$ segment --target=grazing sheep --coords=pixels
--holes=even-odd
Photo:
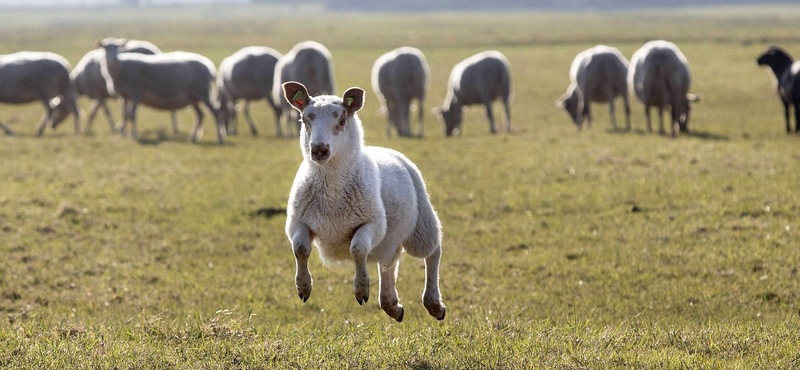
[[[500,97],[505,107],[506,119],[506,132],[510,132],[510,110],[509,105],[513,97],[509,62],[503,54],[498,51],[486,51],[481,53],[474,55],[455,65],[450,75],[447,95],[442,108],[435,109],[434,113],[441,118],[445,125],[445,134],[450,137],[456,128],[461,135],[462,113],[462,107],[475,104],[482,104],[486,107],[486,111],[489,121],[489,127],[492,134],[496,133],[491,103]]]
[[[312,41],[306,41],[296,45],[286,54],[281,57],[275,67],[273,90],[273,98],[276,104],[280,104],[280,113],[278,118],[277,135],[283,136],[280,125],[281,117],[286,116],[287,133],[290,137],[295,129],[299,131],[300,127],[297,119],[292,117],[291,110],[282,97],[283,92],[281,88],[282,83],[290,81],[296,81],[304,84],[312,95],[334,94],[335,90],[335,84],[333,76],[333,63],[331,54],[326,47],[319,43]]]
[[[795,133],[800,132],[800,81],[797,77],[800,72],[800,62],[796,62],[784,49],[776,46],[770,46],[757,60],[758,65],[766,65],[770,67],[777,92],[784,106],[784,113],[787,133],[791,133],[790,105],[794,105],[795,115]]]
[[[418,105],[419,137],[423,137],[423,122],[424,116],[423,106],[425,95],[430,83],[430,71],[426,60],[422,52],[418,49],[410,47],[401,47],[380,56],[373,65],[372,74],[372,86],[387,115],[386,137],[391,136],[391,126],[395,127],[399,136],[412,136],[409,119],[410,104],[413,99],[417,99]]]
[[[102,62],[105,57],[104,49],[100,48],[91,51],[86,54],[72,71],[70,76],[75,86],[78,96],[86,96],[93,100],[85,129],[86,133],[90,132],[93,121],[100,108],[102,108],[106,116],[112,132],[115,131],[115,126],[114,121],[106,102],[107,99],[117,97],[111,95],[108,90],[106,81],[102,73]],[[120,49],[120,53],[124,53],[128,52],[152,55],[162,53],[161,50],[151,43],[146,41],[134,40],[129,40],[124,47]],[[172,111],[172,125],[174,134],[178,132],[176,112]]]
[[[223,60],[218,71],[217,80],[218,94],[221,119],[230,134],[237,134],[237,128],[235,104],[238,99],[245,99],[244,114],[253,135],[257,135],[257,129],[250,115],[249,105],[251,101],[265,98],[275,113],[277,119],[280,115],[279,108],[275,103],[272,93],[275,66],[281,54],[271,48],[254,46],[244,48]],[[278,130],[280,129],[280,122],[276,119]]]
[[[70,65],[67,60],[57,54],[46,52],[20,52],[0,56],[0,102],[14,104],[22,104],[40,101],[44,106],[46,112],[35,128],[35,134],[41,136],[46,127],[56,128],[71,112],[74,116],[75,134],[80,133],[80,121],[74,92],[69,76]],[[0,127],[7,135],[11,135],[11,130],[0,123]]]
[[[225,127],[220,123],[218,111],[211,101],[211,84],[215,78],[215,68],[211,61],[198,54],[183,52],[174,52],[151,55],[132,53],[119,54],[119,49],[127,43],[125,39],[106,38],[98,44],[105,49],[106,56],[101,67],[109,85],[109,90],[118,94],[123,98],[123,120],[119,130],[124,136],[126,123],[131,120],[131,135],[136,139],[136,110],[139,103],[156,109],[175,110],[192,104],[197,116],[189,138],[196,143],[198,131],[202,124],[204,115],[200,106],[202,102],[212,113],[216,121],[218,130],[218,143],[223,143],[226,133]]]
[[[296,260],[296,288],[300,298],[305,302],[311,294],[312,280],[307,264],[313,241],[324,261],[340,261],[353,260],[355,265],[354,292],[357,303],[362,304],[368,302],[370,283],[367,268],[367,262],[377,262],[379,273],[379,298],[382,309],[395,320],[402,321],[404,313],[395,288],[400,253],[404,248],[410,255],[426,260],[426,282],[422,300],[429,313],[438,320],[444,319],[446,308],[442,303],[438,283],[438,271],[441,254],[441,225],[428,197],[422,177],[416,166],[399,152],[385,148],[364,146],[362,125],[356,113],[364,104],[364,91],[359,88],[349,88],[341,98],[329,95],[311,97],[304,85],[294,82],[283,83],[284,98],[301,114],[300,148],[304,158],[294,180],[288,204],[286,229]]]
[[[630,88],[635,92],[638,99],[644,103],[648,131],[652,132],[650,116],[650,106],[658,107],[659,115],[660,133],[664,135],[663,116],[663,108],[671,105],[672,131],[673,138],[680,131],[688,132],[688,126],[691,107],[691,102],[700,101],[696,95],[688,94],[691,82],[691,75],[687,59],[673,43],[661,40],[648,42],[633,54],[628,74],[628,81]]]
[[[558,106],[566,109],[580,130],[583,126],[583,120],[587,120],[589,127],[592,123],[592,118],[590,110],[590,102],[608,102],[612,126],[617,129],[614,100],[617,96],[622,96],[624,103],[627,129],[630,130],[630,112],[627,82],[628,61],[616,48],[599,45],[579,53],[573,61],[570,71],[570,77],[571,83],[566,92],[557,102]]]

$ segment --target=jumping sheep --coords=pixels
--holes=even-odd
[[[227,128],[229,134],[237,134],[236,110],[235,105],[237,100],[245,98],[244,114],[253,135],[257,135],[257,129],[251,117],[249,108],[251,101],[265,99],[275,113],[277,129],[280,130],[280,106],[276,105],[273,96],[273,85],[274,71],[281,54],[271,48],[253,46],[244,48],[224,59],[220,65],[217,78],[219,105],[222,123]]]
[[[634,91],[638,99],[644,103],[647,127],[648,132],[652,132],[650,113],[650,106],[658,107],[659,115],[660,133],[664,135],[663,116],[663,108],[671,105],[672,131],[673,138],[680,131],[688,132],[688,126],[691,107],[691,102],[699,101],[698,96],[688,93],[691,83],[691,76],[688,61],[679,49],[671,42],[660,40],[648,42],[633,54],[628,74],[628,80],[629,88]]]
[[[74,116],[75,134],[80,133],[80,122],[74,90],[69,76],[70,66],[67,60],[57,54],[46,52],[19,52],[0,56],[0,102],[12,104],[24,104],[38,101],[43,104],[46,112],[35,128],[36,135],[41,136],[45,128],[49,127],[56,128],[71,112]],[[11,135],[11,130],[0,122],[0,127],[7,135]]]
[[[800,62],[796,62],[785,50],[777,46],[770,46],[757,60],[758,65],[765,65],[769,66],[773,77],[774,84],[784,106],[784,113],[787,133],[791,133],[790,105],[794,105],[795,117],[795,133],[800,132],[800,81],[797,77],[800,70]]]
[[[418,49],[410,47],[401,47],[380,56],[373,65],[372,72],[372,87],[382,105],[381,110],[387,112],[387,120],[386,133],[387,137],[391,135],[392,125],[397,131],[398,135],[407,137],[412,136],[409,119],[410,103],[415,98],[418,102],[419,137],[423,137],[423,123],[424,115],[423,106],[425,95],[430,83],[430,74],[429,67],[423,53]]]
[[[131,120],[131,135],[136,139],[136,110],[139,103],[156,109],[173,110],[192,105],[196,113],[196,119],[190,135],[191,142],[195,142],[204,117],[200,104],[204,104],[212,113],[218,127],[218,142],[222,144],[226,135],[225,127],[220,123],[218,111],[212,103],[211,96],[211,84],[215,79],[215,67],[211,61],[198,54],[183,52],[174,52],[151,55],[132,53],[119,54],[119,49],[125,45],[126,40],[107,38],[98,43],[107,52],[102,67],[103,73],[109,85],[109,90],[119,94],[123,99],[123,120],[119,130],[124,136],[126,123]]]
[[[286,234],[291,242],[296,261],[296,290],[304,303],[310,296],[313,282],[307,265],[313,242],[324,261],[353,261],[355,266],[353,287],[356,300],[361,305],[368,301],[370,284],[367,263],[377,263],[379,272],[379,299],[381,308],[392,318],[399,322],[403,320],[404,310],[399,300],[395,286],[401,250],[426,261],[426,280],[422,301],[430,315],[439,320],[445,317],[446,307],[442,304],[438,281],[438,275],[441,252],[441,225],[428,197],[423,179],[417,167],[401,153],[387,148],[364,146],[362,125],[356,113],[364,104],[364,91],[356,87],[348,89],[341,98],[332,95],[310,96],[308,90],[301,83],[289,82],[282,85],[286,101],[300,113],[301,121],[300,144],[303,160],[293,182],[287,209]]]
[[[86,96],[93,100],[85,129],[86,133],[90,132],[93,121],[99,109],[102,108],[105,114],[112,132],[115,131],[115,126],[114,121],[106,102],[107,98],[117,98],[109,92],[106,81],[102,73],[102,63],[106,53],[102,47],[91,51],[86,54],[72,71],[70,76],[75,86],[78,96]],[[162,53],[160,49],[150,42],[137,40],[130,40],[120,49],[120,53],[136,53],[152,55]],[[172,126],[174,134],[178,132],[176,112],[172,111]]]
[[[583,120],[587,120],[589,127],[593,123],[590,108],[590,102],[608,102],[612,127],[617,128],[615,112],[614,98],[621,96],[624,102],[627,129],[630,130],[630,111],[627,81],[628,67],[629,63],[617,48],[599,45],[579,53],[572,62],[570,73],[571,83],[566,92],[557,102],[558,106],[564,108],[569,114],[579,129],[583,128]]]
[[[487,51],[474,55],[455,65],[451,72],[448,84],[448,91],[442,108],[437,108],[433,111],[445,123],[445,134],[450,137],[456,128],[461,135],[462,113],[462,107],[475,104],[484,104],[489,121],[489,127],[492,134],[496,133],[492,108],[492,102],[500,97],[505,107],[506,121],[506,132],[510,132],[510,110],[509,105],[513,97],[510,69],[510,65],[506,57],[498,51]]]
[[[286,54],[281,57],[275,67],[273,91],[273,98],[276,104],[280,104],[280,108],[276,136],[283,136],[280,124],[281,117],[286,117],[287,133],[290,137],[295,129],[299,131],[300,127],[297,120],[292,117],[292,111],[286,103],[282,96],[281,84],[290,81],[296,81],[304,84],[312,95],[320,95],[333,94],[335,90],[335,84],[333,74],[333,63],[331,54],[327,48],[321,44],[313,41],[306,41],[296,45]]]

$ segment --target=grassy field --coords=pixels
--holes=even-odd
[[[298,300],[294,286],[294,260],[283,230],[288,192],[301,156],[296,140],[274,138],[273,117],[262,101],[253,108],[262,136],[238,135],[218,147],[207,119],[205,136],[198,146],[186,142],[192,116],[186,109],[180,115],[182,134],[171,134],[168,113],[140,108],[140,142],[112,135],[102,118],[95,122],[92,135],[72,136],[70,122],[38,139],[31,134],[42,110],[37,106],[0,106],[0,119],[16,132],[0,139],[0,368],[226,369],[231,368],[547,368],[570,369],[639,368],[783,369],[800,367],[800,195],[800,137],[784,134],[781,108],[766,71],[756,66],[756,55],[773,41],[800,55],[800,8],[750,8],[692,9],[673,12],[374,15],[370,14],[325,14],[314,8],[263,8],[61,11],[43,15],[21,11],[0,14],[0,53],[44,49],[62,54],[75,65],[100,37],[113,36],[151,40],[165,50],[181,49],[205,54],[216,63],[245,45],[267,45],[285,53],[294,43],[311,38],[327,44],[334,56],[338,90],[361,85],[368,93],[362,117],[368,143],[398,149],[419,165],[444,227],[441,287],[448,314],[442,323],[428,316],[420,301],[425,276],[422,261],[404,257],[397,288],[406,309],[404,323],[394,323],[373,301],[360,307],[352,296],[352,268],[324,268],[315,252],[310,263],[316,286],[307,304]],[[658,37],[675,41],[693,65],[693,91],[705,97],[693,110],[692,134],[674,139],[644,132],[643,106],[633,102],[633,133],[611,131],[606,106],[594,106],[594,127],[580,133],[554,101],[567,89],[570,60],[580,51],[599,42],[617,47],[628,57],[644,42]],[[426,139],[385,139],[384,121],[368,82],[372,63],[380,54],[402,45],[418,46],[425,53],[433,73],[426,110],[442,103],[450,67],[482,49],[500,49],[512,63],[516,95],[511,134],[489,135],[483,109],[468,109],[462,138],[445,138],[434,116],[426,115]]]

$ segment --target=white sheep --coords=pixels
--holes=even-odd
[[[117,97],[108,92],[107,83],[102,73],[102,63],[106,53],[102,47],[89,52],[83,57],[72,71],[70,75],[76,90],[78,96],[86,96],[93,100],[84,132],[90,132],[93,121],[100,108],[102,108],[105,114],[112,131],[116,131],[114,121],[106,102],[107,99]],[[129,40],[120,50],[120,54],[129,52],[152,55],[162,53],[160,49],[150,42],[137,40]],[[172,126],[174,134],[178,132],[176,112],[172,111]]]
[[[98,44],[105,49],[106,55],[102,67],[103,73],[109,85],[109,91],[113,91],[123,97],[123,120],[119,130],[124,136],[126,123],[131,120],[131,135],[136,139],[136,110],[139,103],[156,109],[175,110],[191,105],[196,113],[196,119],[190,135],[191,142],[196,142],[199,128],[201,127],[204,115],[199,104],[204,104],[212,113],[216,121],[218,130],[218,143],[223,143],[226,133],[225,127],[220,123],[218,111],[211,101],[211,84],[215,79],[215,67],[210,60],[198,54],[183,52],[174,52],[151,55],[132,53],[119,54],[119,49],[125,45],[126,40],[106,38]]]
[[[399,152],[385,148],[364,146],[362,125],[356,113],[364,104],[364,90],[350,87],[341,97],[326,95],[312,97],[301,83],[289,82],[282,85],[286,101],[301,114],[300,148],[304,158],[294,180],[288,202],[286,233],[291,242],[296,261],[296,290],[304,302],[311,296],[312,280],[307,264],[313,241],[324,261],[354,261],[355,273],[353,285],[355,297],[359,304],[366,303],[369,297],[370,280],[367,269],[367,262],[377,262],[380,275],[380,307],[391,317],[399,322],[403,319],[404,312],[395,288],[400,251],[404,250],[411,255],[426,260],[426,282],[422,300],[430,315],[441,321],[445,315],[438,284],[438,273],[441,254],[441,225],[428,197],[421,174],[414,164]]]
[[[628,62],[618,49],[603,45],[599,45],[579,53],[573,61],[570,71],[570,77],[571,83],[566,92],[557,102],[558,107],[565,108],[579,129],[583,127],[584,118],[591,127],[592,121],[590,102],[608,102],[612,126],[617,129],[614,99],[619,96],[623,98],[626,117],[626,126],[630,131],[630,113],[628,89],[627,84]]]
[[[631,65],[628,72],[628,80],[629,88],[634,91],[638,99],[644,103],[647,127],[648,132],[652,132],[650,113],[650,107],[654,106],[658,108],[659,115],[660,133],[664,135],[663,114],[664,107],[671,106],[672,136],[676,136],[678,132],[683,131],[688,132],[688,125],[691,107],[691,102],[699,101],[699,97],[693,94],[687,94],[691,84],[691,74],[688,61],[676,45],[667,41],[658,40],[648,42],[634,53],[631,59]]]
[[[35,128],[35,134],[41,136],[46,127],[56,128],[71,112],[74,116],[75,134],[80,133],[80,121],[74,92],[69,75],[70,66],[67,60],[57,54],[46,52],[19,52],[0,56],[0,103],[23,104],[39,101],[43,104],[46,112]],[[0,127],[7,135],[11,135],[11,130],[0,122]]]
[[[305,85],[310,93],[315,96],[320,95],[333,94],[335,90],[332,56],[328,49],[320,43],[312,41],[305,41],[296,45],[286,54],[281,57],[275,67],[273,90],[273,100],[281,106],[277,129],[277,136],[283,136],[280,126],[281,117],[286,117],[287,133],[290,137],[293,131],[301,129],[297,119],[293,118],[289,106],[282,97],[283,92],[281,88],[282,83],[290,81],[296,81]]]
[[[462,113],[462,107],[475,104],[481,104],[485,106],[489,122],[489,127],[492,134],[496,133],[492,108],[492,102],[499,98],[504,103],[506,118],[506,132],[510,132],[510,110],[509,105],[513,97],[510,69],[510,64],[505,56],[498,51],[486,51],[481,53],[474,55],[455,65],[451,72],[448,84],[448,90],[443,107],[434,109],[434,113],[445,123],[445,135],[451,136],[454,130],[458,129],[458,134],[461,135]]]
[[[266,99],[269,105],[275,113],[277,129],[280,130],[280,123],[278,119],[280,106],[275,104],[272,92],[275,66],[281,54],[271,48],[258,46],[250,46],[242,49],[224,59],[220,65],[217,76],[217,81],[219,104],[221,119],[230,134],[237,134],[237,125],[235,104],[238,99],[245,99],[244,114],[253,135],[257,135],[257,129],[250,114],[250,103],[255,100]]]
[[[387,112],[387,120],[386,133],[387,137],[391,135],[392,125],[397,131],[399,136],[411,136],[409,117],[410,105],[412,100],[416,99],[418,103],[419,136],[423,137],[423,123],[424,115],[423,106],[425,95],[430,83],[430,73],[428,64],[423,53],[418,49],[410,47],[401,47],[384,54],[377,59],[372,68],[372,87],[382,105],[381,110]]]

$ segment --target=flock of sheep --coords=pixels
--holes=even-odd
[[[276,135],[284,136],[281,122],[285,120],[288,136],[299,131],[299,119],[281,97],[281,82],[299,81],[314,95],[330,94],[335,91],[332,56],[326,47],[314,41],[298,43],[285,56],[268,47],[247,47],[224,59],[218,71],[209,59],[197,54],[179,51],[163,53],[152,42],[107,38],[98,42],[98,48],[87,53],[70,73],[69,63],[62,57],[53,53],[21,52],[0,57],[0,76],[4,77],[0,90],[0,102],[21,104],[40,101],[47,111],[35,129],[40,136],[46,127],[55,128],[70,114],[75,115],[75,133],[80,133],[80,119],[77,107],[77,96],[85,96],[93,100],[85,128],[88,132],[97,113],[102,109],[112,130],[125,135],[129,122],[131,137],[137,137],[136,114],[139,104],[158,109],[172,111],[172,130],[178,132],[175,111],[191,105],[197,115],[189,139],[196,142],[205,115],[202,106],[210,111],[217,124],[218,140],[221,144],[229,131],[236,133],[237,101],[244,100],[244,114],[253,134],[257,135],[257,128],[250,115],[250,101],[266,99],[276,114]],[[495,131],[490,104],[499,98],[505,103],[506,131],[510,126],[511,79],[509,61],[498,51],[488,51],[468,58],[454,67],[445,106],[437,110],[445,125],[448,136],[457,130],[461,123],[461,110],[464,105],[485,104],[489,116],[491,133]],[[420,135],[422,135],[423,103],[430,79],[429,67],[421,50],[404,46],[378,58],[373,68],[373,87],[387,116],[387,136],[395,129],[400,136],[411,136],[409,117],[411,101],[416,99],[419,105]],[[119,124],[115,124],[105,100],[117,97],[121,100],[122,118]],[[0,123],[0,128],[9,134],[10,130]]]
[[[129,122],[131,135],[136,138],[136,112],[139,104],[172,112],[172,129],[178,132],[175,110],[192,106],[197,115],[189,139],[196,141],[205,115],[201,106],[206,106],[217,123],[218,140],[221,144],[228,133],[237,133],[237,101],[244,100],[243,112],[252,133],[256,135],[258,131],[250,113],[250,101],[266,99],[275,112],[277,136],[285,136],[281,125],[284,120],[289,136],[299,131],[298,117],[279,96],[281,83],[294,80],[305,85],[313,96],[335,92],[331,52],[321,44],[311,41],[296,44],[285,56],[268,47],[247,47],[224,59],[217,70],[210,60],[198,54],[177,51],[164,53],[150,42],[108,38],[98,42],[99,48],[88,52],[71,72],[69,63],[59,55],[43,52],[23,52],[0,56],[0,102],[18,104],[40,101],[46,112],[34,130],[40,136],[47,127],[55,128],[72,113],[75,120],[75,133],[81,132],[77,96],[85,96],[93,100],[85,127],[88,132],[97,113],[102,108],[112,130],[125,135]],[[579,128],[592,123],[590,102],[609,102],[612,127],[617,128],[614,99],[623,97],[626,117],[626,129],[631,129],[629,90],[645,105],[647,129],[651,131],[650,107],[658,108],[660,133],[664,134],[663,109],[670,108],[672,135],[688,130],[691,103],[699,100],[699,96],[688,93],[691,82],[691,73],[686,58],[673,43],[660,40],[647,43],[634,53],[630,63],[616,48],[600,45],[578,53],[570,69],[571,86],[556,103],[567,111]],[[510,131],[510,105],[513,95],[509,62],[501,52],[487,51],[472,56],[453,66],[444,105],[433,110],[444,124],[445,134],[461,133],[462,106],[477,104],[485,106],[491,134],[496,132],[492,103],[498,99],[505,105],[505,131]],[[424,55],[418,48],[401,47],[379,57],[372,68],[372,86],[387,117],[386,135],[395,130],[399,136],[412,136],[409,113],[412,100],[418,104],[419,136],[423,134],[423,103],[430,84],[430,71]],[[778,47],[772,47],[759,58],[758,64],[771,66],[784,107],[788,131],[790,106],[800,104],[800,94],[790,94],[800,80],[794,78],[800,70],[787,53]],[[115,124],[105,100],[119,96],[123,108],[121,123]],[[10,135],[10,130],[0,122],[0,129]]]

